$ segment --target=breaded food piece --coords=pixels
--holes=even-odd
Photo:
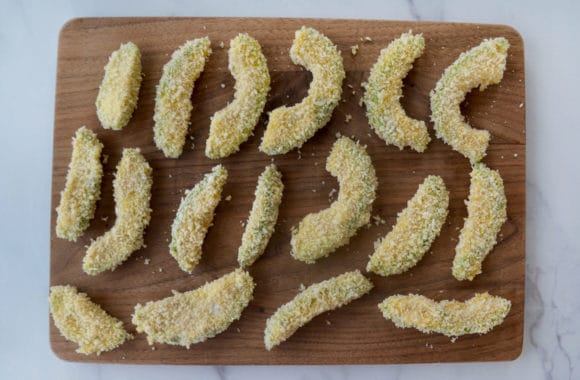
[[[468,215],[459,236],[459,241],[455,249],[456,253],[453,263],[452,272],[454,277],[458,280],[471,280],[482,271],[482,262],[496,244],[499,231],[507,219],[507,200],[505,195],[503,181],[498,171],[486,167],[482,162],[473,166],[471,173],[471,181],[468,201],[466,202]]]
[[[84,293],[79,293],[75,287],[68,285],[64,286],[52,286],[50,290],[49,303],[52,316],[56,326],[60,332],[66,339],[75,343],[80,347],[75,351],[86,355],[93,354],[99,355],[103,352],[113,350],[128,340],[133,338],[123,327],[123,323],[118,319],[111,316],[95,303]]]
[[[182,153],[188,129],[192,109],[191,98],[195,82],[199,77],[211,52],[209,37],[205,37],[188,41],[173,53],[171,59],[163,68],[163,73],[158,86],[155,100],[154,127],[154,140],[157,147],[162,150],[165,156],[171,158],[178,158]]]
[[[100,86],[96,102],[97,115],[102,125],[106,129],[120,130],[127,125],[133,113],[137,106],[139,91],[142,80],[142,75],[141,54],[137,45],[131,42],[120,45],[120,48],[112,53],[105,68],[105,74]]]
[[[234,321],[239,319],[243,311],[252,299],[255,285],[253,279],[248,272],[238,268],[234,271],[196,289],[182,293],[174,292],[174,295],[158,301],[149,301],[145,305],[137,304],[131,321],[136,327],[138,332],[146,332],[148,344],[159,343],[182,346],[188,348],[192,344],[200,343],[225,331]]]
[[[465,156],[473,163],[479,162],[486,154],[491,134],[486,130],[473,129],[466,121],[460,110],[460,105],[464,100],[467,93],[479,86],[480,91],[485,90],[489,85],[500,83],[505,69],[509,43],[504,37],[492,39],[486,39],[478,46],[466,52],[462,53],[456,61],[446,69],[430,96],[431,102],[431,118],[433,122],[437,137]]]
[[[60,203],[57,209],[56,235],[60,238],[75,241],[84,233],[95,213],[96,203],[100,198],[100,190],[103,173],[103,168],[100,159],[103,147],[96,134],[83,126],[77,130],[72,141],[73,148],[68,170],[65,187],[61,193]]]
[[[283,342],[291,336],[300,328],[317,316],[323,313],[343,306],[363,296],[373,288],[373,284],[357,270],[355,270],[312,285],[301,292],[289,302],[283,305],[267,320],[264,336],[265,347],[269,350]]]
[[[332,203],[330,207],[317,213],[308,214],[292,231],[291,243],[292,247],[292,256],[296,259],[311,264],[323,257],[327,256],[341,246],[346,245],[359,228],[369,223],[373,203],[375,199],[378,182],[372,162],[365,148],[347,137],[340,137],[334,144],[326,164],[326,170],[336,177],[339,183],[340,189],[337,200]]]
[[[172,226],[172,230],[171,241],[169,247],[171,255],[176,259],[181,269],[186,272],[191,273],[199,261],[202,255],[202,245],[208,230],[212,223],[215,209],[220,201],[223,187],[227,180],[228,174],[227,169],[221,165],[217,165],[197,184],[182,198],[181,202]]]
[[[211,119],[210,129],[205,151],[206,156],[213,159],[224,158],[238,151],[240,144],[248,139],[257,123],[264,109],[270,87],[270,77],[266,59],[262,52],[259,42],[247,34],[240,34],[230,41],[229,58],[229,69],[236,82],[233,102],[215,113]]]
[[[407,203],[407,207],[398,214],[397,221],[394,227],[383,239],[379,239],[375,244],[375,250],[367,265],[367,271],[383,276],[403,273],[417,264],[428,250],[435,239],[439,234],[448,214],[449,195],[442,177],[430,175],[422,183],[415,194]]]
[[[274,164],[270,164],[259,177],[254,200],[238,252],[238,262],[241,267],[246,267],[252,265],[263,253],[274,231],[277,220],[284,187],[282,180],[282,176]]]
[[[125,148],[117,168],[113,184],[116,220],[112,228],[103,235],[97,238],[89,247],[83,260],[83,269],[87,274],[95,275],[106,270],[113,270],[122,263],[135,251],[141,248],[144,244],[144,231],[149,223],[151,211],[150,204],[152,181],[152,169],[141,153],[139,148]]]
[[[399,38],[393,41],[385,48],[381,50],[378,60],[371,69],[363,100],[367,109],[367,116],[370,124],[380,138],[388,144],[392,144],[402,150],[406,145],[419,152],[424,152],[431,139],[424,121],[410,118],[401,105],[403,81],[413,66],[413,62],[424,53],[425,42],[422,34],[415,35],[410,32],[402,34]]]
[[[414,328],[424,333],[439,333],[451,337],[455,337],[468,334],[485,334],[503,322],[510,310],[512,304],[509,300],[496,296],[492,296],[487,293],[476,293],[471,299],[464,302],[452,300],[435,301],[423,296],[414,294],[404,295],[395,295],[387,298],[378,306],[385,318],[391,320],[398,328]]]
[[[340,100],[342,92],[342,85],[345,75],[341,53],[331,40],[313,28],[303,27],[297,31],[290,52],[291,59],[295,64],[304,66],[307,70],[311,71],[313,79],[310,85],[307,96],[299,103],[291,107],[281,106],[270,113],[269,122],[259,149],[269,155],[283,154],[295,148],[299,148],[329,121],[335,108]]]

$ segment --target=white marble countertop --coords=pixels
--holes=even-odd
[[[0,151],[0,252],[2,260],[0,267],[0,379],[50,378],[65,379],[185,378],[214,379],[298,378],[385,379],[405,378],[484,379],[580,379],[580,298],[576,292],[580,287],[580,203],[572,197],[580,193],[580,161],[572,158],[580,132],[578,119],[580,78],[579,70],[580,2],[576,1],[436,1],[327,1],[301,0],[275,2],[271,0],[221,1],[148,1],[96,0],[89,1],[59,0],[51,1],[3,0],[0,14],[0,104],[2,147]],[[48,336],[47,291],[49,264],[49,213],[55,73],[58,31],[68,19],[82,16],[241,16],[375,18],[410,20],[455,21],[508,24],[519,30],[525,41],[527,88],[527,275],[524,349],[521,357],[513,362],[460,364],[353,366],[241,367],[96,365],[62,362],[49,349]]]

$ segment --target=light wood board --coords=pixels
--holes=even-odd
[[[264,256],[249,269],[257,284],[253,300],[238,321],[217,337],[188,349],[166,345],[148,346],[143,333],[114,351],[90,357],[75,353],[76,346],[60,336],[51,320],[50,341],[54,353],[65,360],[90,362],[200,364],[351,364],[487,361],[514,360],[521,352],[523,334],[525,257],[525,88],[523,40],[515,30],[507,26],[445,23],[347,20],[239,18],[93,18],[72,20],[63,27],[59,43],[54,136],[51,237],[51,285],[68,284],[78,287],[134,332],[130,319],[135,304],[170,296],[171,290],[188,291],[233,270],[243,229],[242,223],[248,216],[258,175],[272,159],[257,150],[265,126],[266,112],[249,141],[243,144],[239,153],[215,162],[203,156],[211,115],[232,100],[234,82],[227,69],[227,42],[242,31],[260,40],[271,72],[272,88],[265,111],[300,101],[305,95],[312,75],[291,63],[288,53],[296,29],[303,25],[314,26],[334,41],[342,52],[347,73],[341,102],[329,123],[298,151],[273,158],[283,174],[285,190],[277,228]],[[459,232],[466,214],[464,203],[468,193],[470,165],[466,159],[436,138],[430,122],[432,141],[424,155],[387,145],[374,134],[367,122],[364,107],[360,107],[361,85],[382,48],[408,29],[425,35],[426,49],[405,81],[403,104],[411,117],[429,121],[429,94],[447,66],[463,52],[479,44],[484,38],[505,36],[511,44],[505,75],[501,84],[470,93],[462,108],[471,125],[489,130],[493,135],[485,162],[504,176],[509,215],[498,244],[483,264],[484,273],[471,282],[458,282],[452,277],[450,269]],[[446,224],[425,258],[409,272],[388,278],[369,275],[376,287],[370,294],[338,310],[321,315],[271,352],[264,350],[263,335],[266,319],[282,304],[295,297],[301,284],[308,285],[356,268],[364,270],[375,241],[389,232],[396,216],[428,174],[442,175],[450,192],[450,213]],[[312,266],[297,261],[290,256],[290,228],[308,213],[329,207],[329,192],[339,185],[323,167],[337,132],[360,139],[367,146],[380,182],[373,213],[388,222],[361,229],[348,245]],[[85,275],[80,267],[87,245],[115,223],[111,181],[123,147],[139,147],[153,168],[152,219],[145,237],[147,247],[136,252],[119,269],[96,276]],[[377,304],[392,294],[419,293],[433,298],[466,300],[476,292],[487,292],[510,299],[513,307],[504,323],[485,336],[462,336],[454,342],[439,334],[426,335],[412,329],[398,329],[378,312]],[[155,91],[162,69],[173,51],[187,40],[207,35],[212,41],[213,54],[195,87],[190,131],[195,147],[189,140],[180,159],[167,159],[154,147],[152,130]],[[55,208],[58,204],[71,153],[71,137],[82,124],[98,133],[108,159],[96,216],[83,237],[74,244],[55,237]],[[221,202],[203,248],[203,258],[192,276],[182,272],[168,251],[171,223],[185,189],[190,189],[217,163],[224,163],[230,174],[223,194],[233,199]],[[128,126],[120,132],[102,129],[97,119],[94,104],[109,54],[128,40],[141,47],[144,76],[137,109]],[[350,55],[353,44],[360,47],[357,56]],[[368,35],[373,41],[360,41]]]

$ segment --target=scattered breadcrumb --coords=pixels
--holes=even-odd
[[[352,119],[352,115],[350,114],[346,114],[345,119],[345,123],[349,123]]]
[[[329,201],[332,199],[337,192],[337,190],[338,189],[335,188],[331,189],[328,195]]]
[[[386,220],[377,215],[373,216],[372,217],[372,218],[374,221],[375,226],[382,225],[386,224]]]
[[[351,52],[352,56],[356,56],[359,50],[359,45],[357,44],[350,46],[351,50]]]

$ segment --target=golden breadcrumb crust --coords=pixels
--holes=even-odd
[[[498,171],[490,169],[481,163],[474,165],[472,170],[469,197],[466,203],[468,216],[460,233],[459,240],[455,250],[456,254],[453,262],[452,273],[457,280],[473,280],[474,277],[482,272],[482,262],[495,245],[498,233],[507,219],[507,200],[505,195],[503,181]]]
[[[341,53],[329,38],[312,28],[303,27],[297,31],[290,52],[291,59],[295,64],[304,66],[307,70],[311,71],[313,79],[310,85],[307,96],[299,103],[291,107],[281,106],[270,113],[269,122],[259,149],[269,155],[283,154],[295,148],[299,148],[329,121],[335,108],[340,100],[342,92],[342,82],[345,77],[345,73]]]
[[[424,152],[431,139],[424,121],[410,118],[401,105],[403,81],[413,66],[413,62],[424,53],[425,42],[422,34],[414,35],[410,32],[402,34],[399,38],[391,42],[385,49],[381,50],[378,60],[371,69],[363,100],[367,109],[367,116],[370,124],[380,138],[388,144],[394,145],[401,149],[408,146],[419,152]]]
[[[83,126],[77,130],[72,141],[73,148],[68,170],[65,187],[62,191],[60,203],[57,209],[56,235],[60,238],[75,241],[81,236],[88,226],[95,213],[96,203],[100,198],[100,190],[103,173],[103,168],[100,159],[103,147],[95,133]]]
[[[137,106],[139,91],[142,80],[141,52],[134,42],[129,42],[121,45],[119,49],[112,53],[105,68],[105,74],[101,83],[96,101],[97,115],[103,127],[107,129],[120,130],[127,125],[133,113]]]
[[[395,295],[387,298],[378,306],[385,318],[391,320],[398,328],[414,328],[424,333],[439,333],[451,337],[455,337],[467,334],[485,334],[502,323],[509,312],[511,307],[511,302],[503,298],[491,295],[487,293],[476,294],[470,299],[464,302],[449,300],[437,302],[426,297],[414,294],[404,295]]]
[[[274,164],[270,164],[259,177],[254,200],[238,252],[238,262],[240,266],[245,267],[252,265],[263,253],[274,231],[282,198],[284,186],[282,180],[282,176]]]
[[[75,343],[79,346],[75,352],[85,354],[98,354],[102,352],[112,350],[133,337],[123,329],[123,323],[118,319],[111,316],[107,313],[97,304],[91,301],[87,294],[78,292],[74,286],[52,286],[50,290],[49,303],[52,316],[56,326],[60,332],[66,339]]]
[[[172,226],[172,230],[171,241],[169,247],[171,255],[176,259],[181,269],[186,272],[191,273],[199,261],[202,255],[202,246],[207,232],[212,222],[214,216],[214,212],[221,198],[222,190],[228,176],[227,170],[222,164],[214,167],[210,173],[206,174],[202,180],[191,189],[181,201],[180,205]]]
[[[311,264],[320,258],[325,257],[338,248],[348,243],[351,237],[355,235],[359,228],[369,223],[372,205],[375,199],[378,183],[372,162],[365,148],[347,137],[341,137],[334,144],[326,164],[326,170],[338,179],[340,190],[337,200],[328,208],[317,213],[308,214],[292,231],[291,243],[292,247],[292,256],[296,259]]]
[[[269,350],[286,340],[291,336],[301,327],[320,314],[343,306],[363,296],[373,288],[373,284],[357,270],[355,270],[312,285],[301,292],[291,301],[279,307],[277,311],[267,320],[264,338],[265,346]]]
[[[229,70],[236,81],[234,98],[233,102],[213,115],[211,119],[209,136],[207,140],[205,153],[208,158],[216,159],[226,157],[238,151],[240,144],[248,139],[259,120],[264,108],[270,88],[270,77],[266,59],[263,54],[259,42],[247,34],[240,34],[230,41],[229,58]]]
[[[424,180],[413,197],[407,203],[407,207],[398,214],[397,221],[394,227],[386,236],[375,243],[375,251],[368,262],[367,271],[384,276],[403,273],[417,264],[428,250],[435,239],[439,234],[448,214],[449,194],[441,177],[431,175]]]
[[[149,223],[151,211],[150,204],[152,181],[152,169],[141,153],[139,148],[124,148],[121,160],[118,165],[113,184],[116,220],[112,228],[103,235],[98,237],[89,247],[83,260],[83,269],[87,274],[95,275],[106,270],[113,270],[124,261],[135,251],[141,248],[144,244],[144,231]]]
[[[235,320],[239,319],[243,311],[252,299],[255,285],[253,279],[248,272],[238,268],[234,271],[196,289],[182,293],[174,292],[173,296],[157,301],[151,301],[143,305],[137,304],[131,321],[136,327],[138,332],[146,332],[148,344],[159,343],[182,346],[189,348],[191,344],[200,343],[219,334],[227,329]]]
[[[431,116],[437,136],[466,157],[473,163],[479,162],[485,155],[489,143],[490,135],[488,131],[473,129],[465,120],[460,110],[460,104],[464,101],[466,93],[479,86],[480,91],[485,90],[489,85],[500,83],[505,69],[509,43],[504,37],[492,39],[486,39],[478,46],[461,54],[457,60],[447,68],[431,93]]]
[[[210,41],[208,37],[188,41],[173,53],[171,59],[163,68],[163,73],[158,86],[155,100],[154,127],[154,140],[157,147],[162,150],[165,156],[171,158],[178,158],[182,153],[190,121],[190,117],[192,109],[191,98],[195,82],[203,71],[207,60],[212,51],[210,47]]]

